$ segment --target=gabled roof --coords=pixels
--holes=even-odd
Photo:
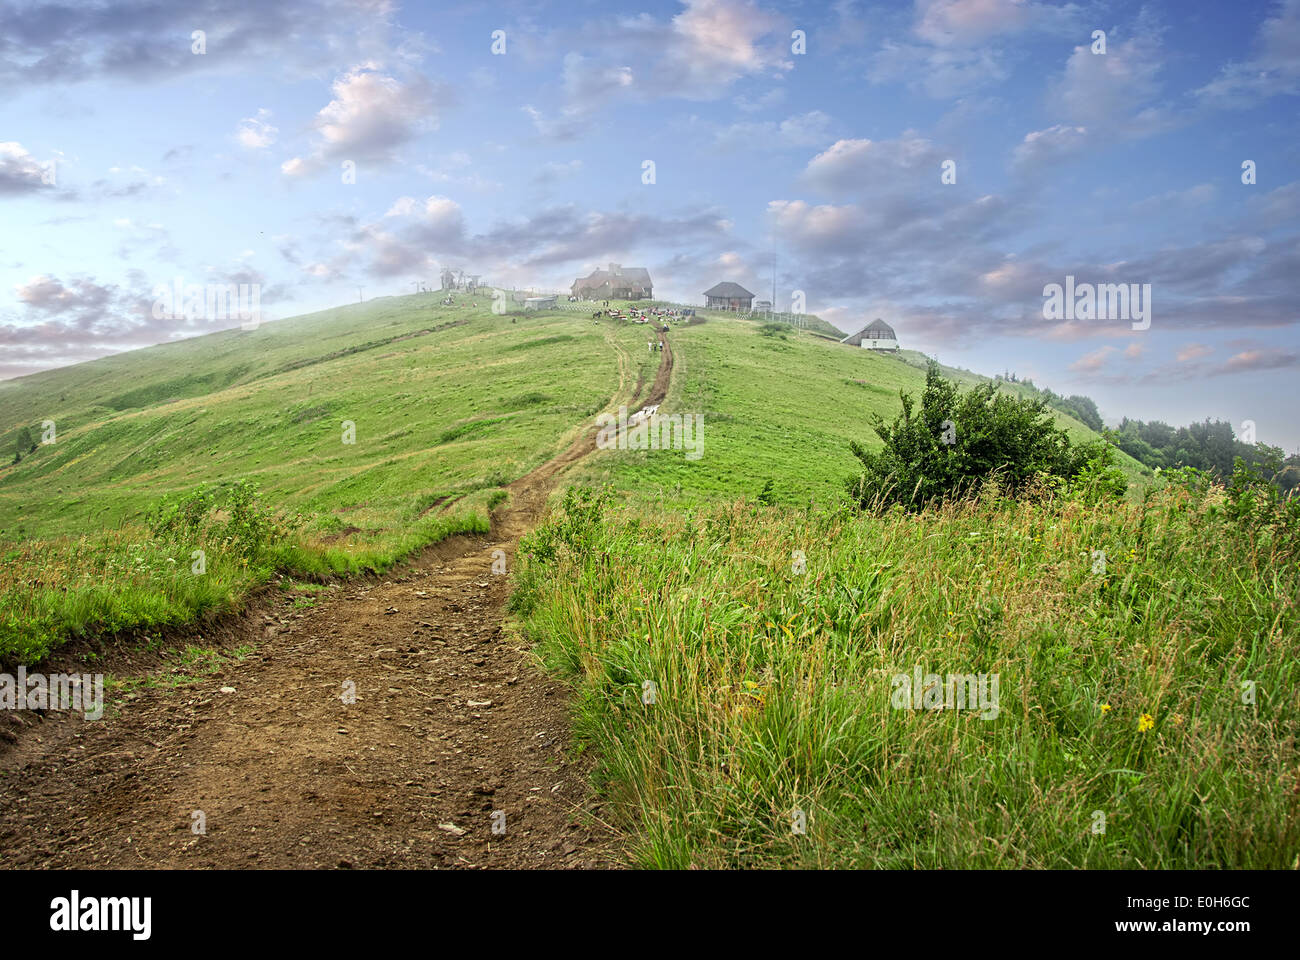
[[[640,267],[619,268],[616,273],[600,267],[587,277],[577,279],[573,285],[578,288],[595,287],[601,286],[608,282],[617,287],[628,286],[648,289],[652,287],[652,282],[647,269]]]
[[[842,339],[840,343],[847,343],[860,344],[861,340],[869,333],[880,333],[887,334],[890,339],[897,339],[895,330],[880,319],[876,319],[857,332]],[[883,337],[877,337],[872,339],[883,339]]]
[[[730,281],[725,281],[704,292],[705,297],[728,298],[751,298],[755,295],[738,284]]]

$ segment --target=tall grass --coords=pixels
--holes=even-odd
[[[414,515],[402,527],[368,536],[324,539],[280,522],[278,515],[262,511],[266,527],[250,533],[234,517],[205,509],[192,523],[134,524],[79,537],[66,537],[17,545],[0,543],[0,665],[35,664],[66,642],[76,638],[182,626],[240,608],[250,593],[279,574],[316,579],[359,573],[381,573],[420,548],[459,533],[488,532],[490,510],[505,497],[505,491],[484,489],[468,495],[453,512]],[[198,569],[196,551],[202,551],[202,570]]]
[[[984,497],[906,515],[767,508],[743,502],[670,517],[631,507],[610,511],[592,494],[572,495],[554,520],[523,543],[512,606],[549,666],[571,677],[579,690],[577,731],[602,756],[599,783],[634,830],[642,863],[662,867],[813,866],[963,868],[1282,868],[1300,864],[1300,756],[1297,752],[1297,595],[1300,583],[1294,528],[1243,527],[1228,513],[1222,488],[1179,482],[1149,491],[1143,503],[1095,503],[1059,498],[1036,504]],[[927,674],[998,674],[1000,711],[990,720],[969,709],[893,709],[891,679],[918,666]]]

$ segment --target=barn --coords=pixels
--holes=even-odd
[[[589,300],[615,299],[620,300],[652,299],[652,282],[647,269],[642,267],[623,267],[619,264],[610,263],[607,269],[597,269],[587,277],[576,279],[571,288],[572,295]]]
[[[851,346],[858,346],[868,349],[890,351],[897,352],[900,348],[894,329],[880,319],[876,319],[856,333],[842,339],[840,343]]]
[[[752,308],[754,294],[734,282],[724,281],[704,292],[706,300],[705,306],[709,309],[739,311],[749,312]]]

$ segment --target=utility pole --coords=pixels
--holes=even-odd
[[[359,298],[359,303],[364,302],[364,297],[362,292],[364,288],[362,286],[358,286]]]

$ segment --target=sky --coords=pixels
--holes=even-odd
[[[0,379],[232,326],[238,322],[156,309],[163,286],[256,283],[264,321],[412,290],[450,266],[502,285],[557,291],[608,262],[649,268],[657,297],[702,305],[704,289],[730,279],[767,298],[775,282],[778,311],[798,303],[850,334],[879,316],[894,327],[902,345],[984,374],[1010,372],[1062,393],[1091,395],[1109,423],[1123,416],[1181,424],[1212,418],[1254,424],[1257,439],[1300,452],[1300,0],[1053,2],[1042,0],[920,0],[885,3],[725,0],[403,4],[392,0],[231,0],[49,3],[6,0],[0,16]],[[1112,311],[1048,316],[1046,289],[1132,283],[1150,310],[1140,322]]]

